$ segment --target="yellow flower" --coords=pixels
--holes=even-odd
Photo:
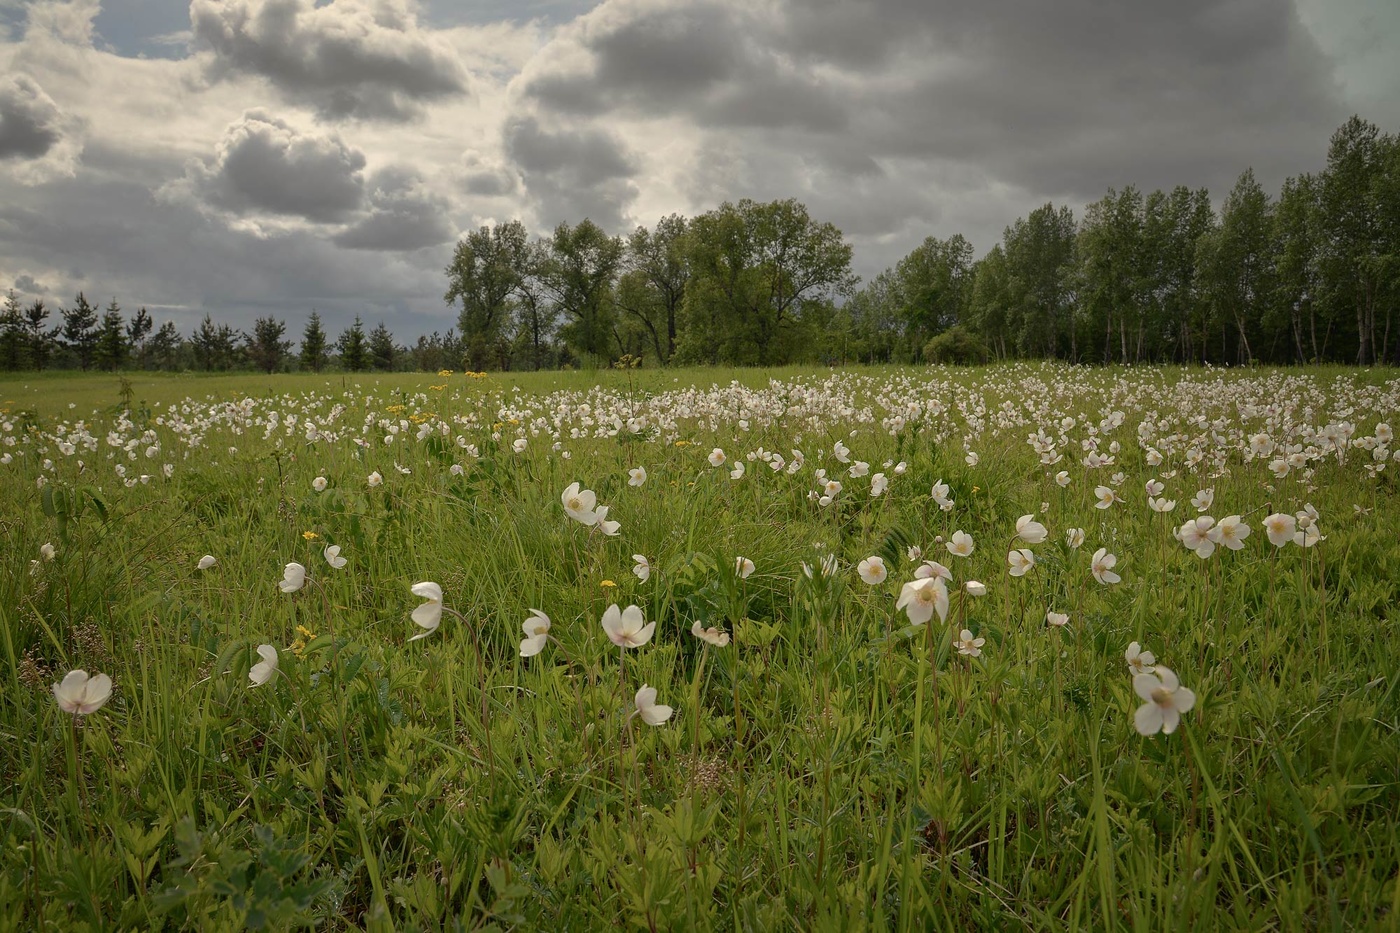
[[[609,579],[605,579],[601,581],[600,586],[606,588],[616,588],[617,584],[613,581]]]
[[[441,377],[447,377],[453,375],[453,371],[449,369],[443,369],[436,374]]]
[[[444,384],[442,385],[431,385],[430,389],[441,392],[448,386]]]
[[[677,440],[674,445],[676,447],[682,447],[689,446],[690,442],[683,440]]]
[[[313,639],[316,637],[315,633],[304,625],[299,624],[295,627],[297,632],[307,639]]]
[[[305,540],[310,541],[319,538],[318,534],[312,531],[306,531],[301,535]]]
[[[972,492],[975,493],[980,491],[980,487],[975,485],[972,488]]]

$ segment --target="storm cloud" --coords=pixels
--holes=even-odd
[[[325,119],[351,118],[404,120],[420,114],[422,104],[466,93],[468,77],[449,45],[418,26],[415,7],[409,0],[341,0],[321,6],[311,0],[191,0],[190,23],[196,45],[212,50],[211,74],[219,78],[230,72],[257,74],[267,79],[291,101],[307,104]]]
[[[57,105],[36,81],[23,73],[0,78],[0,160],[28,160],[42,157],[58,144],[62,136],[59,126],[62,115]]]

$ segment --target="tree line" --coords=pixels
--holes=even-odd
[[[22,308],[12,291],[0,319],[0,365],[7,369],[52,367],[228,370],[538,369],[604,365],[623,357],[656,365],[878,362],[975,362],[993,359],[1050,358],[1085,363],[1400,363],[1396,308],[1400,301],[1400,138],[1354,116],[1331,137],[1325,168],[1287,179],[1273,197],[1247,169],[1216,211],[1206,189],[1110,190],[1077,219],[1070,207],[1047,204],[1005,228],[1001,241],[978,260],[965,237],[930,238],[858,290],[850,245],[836,226],[813,219],[798,200],[727,203],[690,219],[674,214],[624,236],[611,236],[587,218],[532,239],[518,220],[480,227],[459,240],[447,272],[446,304],[458,311],[457,328],[401,346],[382,321],[368,332],[359,317],[333,341],[313,312],[294,353],[283,320],[259,317],[247,333],[205,318],[188,338],[167,321],[156,330],[144,307],[127,321],[114,299],[101,313],[81,294],[52,321],[42,300]]]

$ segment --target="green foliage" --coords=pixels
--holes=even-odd
[[[979,338],[961,325],[955,325],[927,342],[923,349],[923,358],[930,363],[965,365],[984,363],[988,361],[989,353],[986,347]]]

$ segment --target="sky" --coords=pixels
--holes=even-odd
[[[206,312],[243,330],[258,316],[285,318],[293,335],[315,309],[335,334],[357,315],[406,339],[453,326],[444,273],[458,237],[479,226],[519,218],[537,235],[586,217],[619,235],[673,212],[693,216],[728,200],[796,198],[848,236],[857,273],[868,280],[931,236],[966,235],[980,256],[1011,222],[1048,201],[1080,209],[1112,187],[1208,187],[1217,203],[1247,166],[1273,192],[1287,176],[1322,168],[1330,134],[1353,113],[1400,132],[1400,4],[1392,0],[1054,0],[480,0],[0,0],[0,290],[66,307],[81,289],[91,301],[146,308],[188,333]]]

